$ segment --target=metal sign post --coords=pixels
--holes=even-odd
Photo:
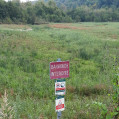
[[[57,112],[57,119],[60,119],[61,115],[61,111],[59,112]]]
[[[57,111],[57,119],[60,119],[62,113],[61,112],[60,110],[58,113]],[[61,59],[59,58],[58,57],[57,62],[59,61],[60,63]],[[55,92],[56,92],[56,91],[55,90]]]
[[[61,112],[65,110],[65,100],[63,95],[65,95],[66,91],[66,82],[64,78],[68,78],[69,76],[69,61],[61,61],[60,57],[59,59],[58,57],[57,62],[51,62],[50,65],[50,79],[56,79],[55,84],[55,93],[56,97],[55,104],[55,109],[57,113],[57,119],[60,119],[62,113]]]

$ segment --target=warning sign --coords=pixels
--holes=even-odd
[[[51,62],[50,65],[50,79],[54,79],[63,78],[68,78],[69,76],[69,61],[61,61],[59,62]]]
[[[64,105],[65,101],[64,103],[64,97],[59,97],[61,98],[56,99],[55,104],[56,102],[56,112],[60,111],[64,111],[65,109],[65,103]]]
[[[55,95],[65,95],[66,91],[66,83],[64,78],[64,80],[60,79],[62,80],[57,80],[55,83]]]

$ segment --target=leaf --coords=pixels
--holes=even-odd
[[[119,111],[119,107],[117,107],[117,111]]]
[[[112,119],[111,115],[107,115],[106,118],[107,119]]]
[[[118,113],[119,112],[114,112],[114,115],[117,115]]]

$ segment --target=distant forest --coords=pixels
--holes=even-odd
[[[110,7],[116,8],[119,7],[119,0],[53,0],[55,1],[57,5],[61,7],[62,6],[64,6],[69,9],[74,9],[81,6],[87,6],[93,8],[97,8],[97,9],[101,8]],[[49,1],[47,0],[46,0],[44,1]]]
[[[116,22],[114,21],[119,21],[119,0],[56,0],[52,1],[46,0],[41,0],[33,2],[28,2],[22,3],[18,0],[8,1],[10,2],[5,2],[4,0],[0,0],[0,23],[14,23],[18,24],[22,23],[27,24],[38,24],[50,22],[106,22],[110,21]]]

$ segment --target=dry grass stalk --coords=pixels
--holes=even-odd
[[[39,117],[39,119],[44,119],[44,117],[42,113]]]
[[[13,119],[13,109],[10,105],[8,101],[8,96],[6,91],[6,89],[3,97],[2,95],[2,100],[0,112],[0,119]]]

